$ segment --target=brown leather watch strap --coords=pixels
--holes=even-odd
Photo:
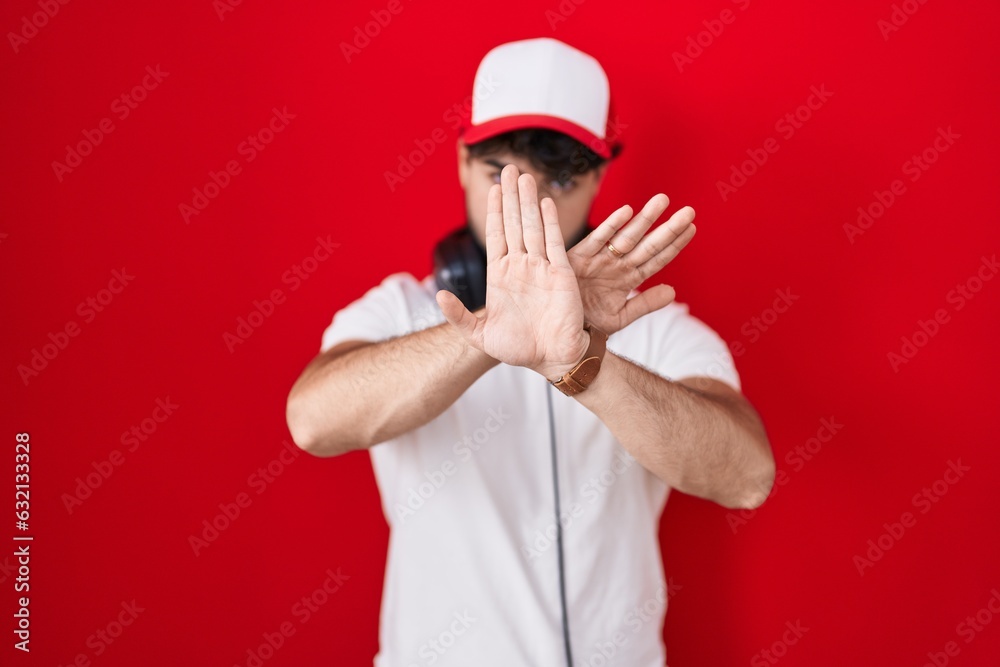
[[[582,392],[593,382],[599,372],[606,349],[607,334],[589,324],[585,324],[584,329],[590,333],[590,343],[582,361],[567,373],[557,380],[551,383],[567,396],[572,396]]]

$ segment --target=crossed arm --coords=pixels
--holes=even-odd
[[[674,300],[674,289],[662,284],[629,299],[630,291],[673,259],[694,235],[693,210],[685,206],[653,232],[645,233],[669,204],[665,195],[656,195],[634,219],[630,207],[623,206],[567,254],[552,200],[538,202],[534,179],[509,164],[489,193],[487,223],[487,305],[473,315],[450,292],[440,291],[436,298],[448,323],[383,343],[347,343],[314,359],[293,388],[288,401],[288,423],[297,444],[321,457],[367,447],[423,425],[438,416],[480,376],[499,362],[527,367],[553,381],[575,366],[588,348],[589,336],[583,328],[584,319],[610,334]],[[593,384],[574,398],[597,415],[640,464],[675,489],[733,508],[757,508],[766,498],[774,481],[774,459],[760,418],[744,396],[724,383],[704,376],[669,380],[609,351]],[[408,374],[413,380],[387,396],[382,390],[401,366],[422,369]],[[605,247],[610,240],[622,256],[614,257]]]

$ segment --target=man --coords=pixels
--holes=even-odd
[[[576,239],[587,231],[587,216],[616,145],[608,135],[610,95],[605,72],[592,57],[551,38],[508,43],[486,54],[475,79],[496,84],[492,94],[476,101],[458,144],[459,177],[466,196],[469,231],[486,255],[485,306],[468,293],[437,290],[433,275],[421,280],[397,273],[336,314],[323,336],[321,352],[307,367],[289,395],[288,421],[295,443],[318,457],[360,449],[369,449],[390,533],[376,667],[420,665],[538,666],[616,664],[641,667],[665,665],[662,628],[667,598],[658,541],[659,518],[671,487],[733,508],[757,508],[767,496],[774,478],[774,459],[761,421],[742,393],[727,345],[663,285],[638,293],[634,289],[676,256],[694,234],[693,209],[685,206],[652,232],[646,233],[669,204],[659,193],[635,217],[625,205],[567,251],[564,239]]]

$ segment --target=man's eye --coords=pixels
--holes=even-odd
[[[491,176],[493,183],[500,183],[501,181],[501,176],[500,172],[496,172],[492,174],[491,175]]]
[[[549,186],[553,192],[562,194],[572,191],[576,186],[576,182],[573,178],[566,181],[561,181],[557,179],[550,181]]]

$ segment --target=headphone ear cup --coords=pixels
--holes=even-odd
[[[455,294],[470,311],[475,311],[485,305],[486,293],[486,259],[484,249],[480,247],[466,226],[448,235],[437,244],[434,251],[435,279],[438,289],[445,289]]]
[[[474,238],[471,233],[467,233],[469,241],[464,247],[466,253],[465,260],[468,267],[468,300],[463,302],[470,311],[475,311],[485,306],[486,300],[486,275],[487,263],[485,251]]]
[[[438,289],[444,289],[454,293],[471,312],[484,306],[486,301],[486,268],[487,264],[485,250],[466,226],[449,234],[436,245],[433,255],[435,270],[435,279]],[[567,245],[567,250],[586,237],[593,230],[585,225]]]

